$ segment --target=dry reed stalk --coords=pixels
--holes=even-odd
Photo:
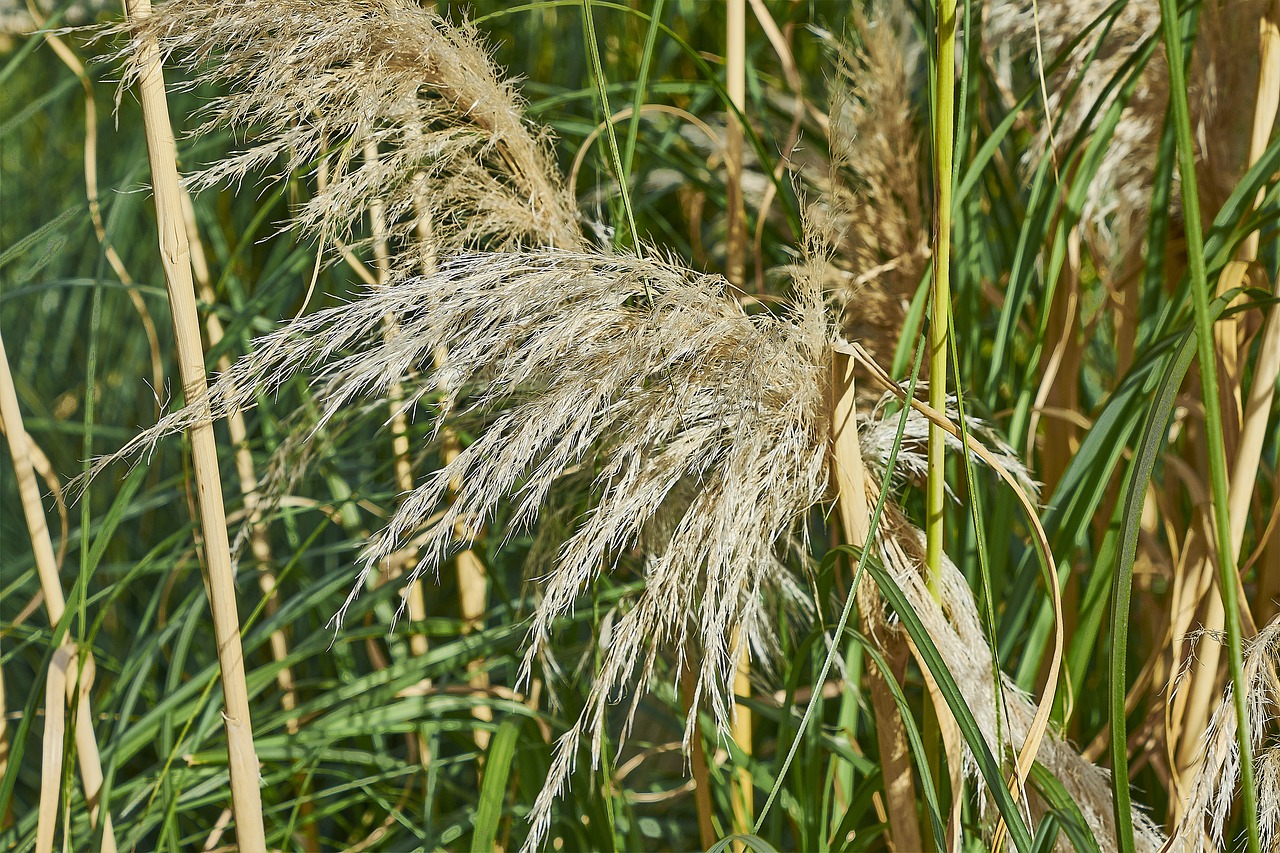
[[[487,572],[474,547],[480,540],[483,531],[473,529],[465,522],[460,522],[454,530],[460,542],[472,543],[458,552],[454,558],[459,591],[459,605],[465,634],[482,627],[484,615],[487,611]],[[418,240],[421,273],[429,276],[436,271],[440,246],[431,224],[431,214],[420,204],[415,204],[415,234]],[[441,459],[446,466],[456,459],[461,450],[456,431],[451,428],[441,430]],[[488,674],[481,669],[481,661],[471,661],[468,665],[471,674],[468,680],[480,695],[489,688]],[[493,722],[492,708],[486,704],[477,704],[472,711],[473,717],[482,722]],[[447,349],[439,348],[432,354],[433,366],[438,370],[444,369],[448,360]],[[486,750],[489,740],[489,731],[485,728],[476,728],[473,738],[481,751]],[[455,500],[459,484],[451,484],[449,500]]]
[[[1273,305],[1267,312],[1258,355],[1254,367],[1255,373],[1244,409],[1241,432],[1231,483],[1251,481],[1249,464],[1259,460],[1277,378],[1280,374],[1280,311]],[[1255,163],[1268,144],[1280,102],[1280,2],[1273,0],[1260,21],[1260,76],[1248,162]],[[1259,584],[1256,617],[1266,622],[1275,613],[1280,602],[1280,567],[1264,563],[1259,572]],[[1255,230],[1246,239],[1242,254],[1244,260],[1256,258],[1260,236]],[[1233,489],[1231,504],[1232,519],[1247,512],[1248,496],[1236,496]],[[1261,203],[1261,193],[1255,203]]]
[[[866,634],[876,641],[893,671],[883,673],[870,661],[867,665],[868,689],[871,694],[890,830],[891,849],[903,851],[923,850],[917,815],[915,785],[905,730],[899,710],[885,681],[891,678],[900,681],[910,653],[897,632],[887,628],[876,616],[882,611],[873,585],[864,581],[857,588],[859,612]],[[870,527],[870,515],[865,487],[866,475],[858,433],[853,359],[841,353],[833,353],[831,385],[833,398],[831,433],[831,468],[840,516],[847,543],[857,548],[866,548]]]
[[[229,440],[235,449],[235,467],[248,518],[245,524],[249,546],[257,574],[259,588],[265,597],[267,615],[274,615],[279,609],[279,596],[269,535],[269,523],[262,510],[259,492],[259,481],[249,443],[246,419],[241,408],[228,413],[226,420]],[[190,194],[183,188],[181,194],[184,223],[191,251],[191,264],[198,298],[213,307],[216,298]],[[273,661],[280,666],[275,680],[281,692],[280,705],[286,713],[293,712],[299,702],[292,668],[287,663],[289,652],[288,638],[283,628],[277,628],[268,638]],[[205,316],[205,330],[211,350],[225,338],[225,329],[217,312],[210,309]],[[311,851],[321,849],[315,823],[306,821],[301,831],[304,850]],[[296,736],[300,729],[300,718],[290,713],[285,722],[285,733]],[[230,357],[223,353],[215,364],[219,373],[231,369]],[[306,776],[295,777],[298,795],[302,799],[306,783]],[[304,800],[299,810],[303,818],[312,811],[312,802]]]
[[[726,0],[726,88],[734,113],[727,117],[725,132],[726,199],[728,230],[726,246],[725,278],[740,290],[745,282],[747,235],[743,189],[744,120],[746,105],[745,73],[746,65],[746,0]],[[754,789],[750,767],[743,766],[735,769],[731,779],[730,794],[734,834],[745,835],[753,831]],[[751,710],[739,701],[735,709],[731,732],[734,741],[751,761],[753,754],[753,724]],[[741,648],[741,656],[736,663],[733,685],[735,696],[747,697],[751,696],[751,667],[749,647],[735,636],[732,643]],[[735,845],[736,853],[743,849],[740,843]]]
[[[410,493],[414,487],[412,460],[408,436],[408,422],[402,385],[397,382],[388,388],[389,421],[396,486],[402,495]],[[369,218],[374,259],[375,287],[382,288],[389,286],[391,274],[391,257],[388,242],[388,230],[385,205],[380,198],[375,197],[369,200]],[[411,629],[410,648],[415,657],[427,653],[427,641],[420,629],[426,617],[425,596],[420,582],[412,582],[402,591],[406,612],[411,624],[419,630]],[[406,566],[412,566],[417,560],[415,548],[410,547],[388,557],[383,563],[383,578],[389,580],[401,577]],[[376,170],[379,160],[377,141],[367,137],[362,146],[365,161]],[[383,328],[383,335],[391,340],[397,333],[394,317],[386,317]]]
[[[0,335],[0,416],[13,460],[19,492],[35,558],[37,573],[50,625],[55,628],[65,615],[66,604],[58,574],[58,563],[52,546],[31,458],[30,441],[25,431],[2,335]],[[88,805],[91,826],[102,824],[104,851],[115,851],[115,840],[110,814],[101,812],[99,800],[103,779],[103,774],[88,691],[92,683],[94,668],[92,654],[86,654],[82,666],[78,666],[75,676],[61,682],[67,689],[58,691],[58,702],[75,701],[75,742],[85,800]],[[77,656],[75,643],[67,636],[54,654],[75,660]],[[45,803],[42,787],[41,815],[47,807],[56,811],[60,770],[54,774],[53,802]],[[53,697],[46,697],[47,704],[55,701]],[[61,749],[61,734],[57,741]],[[54,678],[52,666],[49,677]]]
[[[1274,305],[1268,310],[1253,380],[1241,422],[1230,475],[1228,497],[1231,546],[1235,555],[1241,552],[1276,383],[1280,370],[1280,314]],[[1271,136],[1280,97],[1280,4],[1273,0],[1259,22],[1259,47],[1261,59],[1247,165],[1252,166],[1261,157]],[[1194,665],[1184,728],[1178,751],[1178,768],[1185,773],[1194,773],[1200,762],[1201,742],[1217,690],[1221,645],[1212,641],[1202,646]],[[1242,283],[1251,263],[1257,258],[1258,234],[1254,231],[1242,245],[1236,261],[1229,263],[1220,280],[1220,290],[1231,290]],[[1222,631],[1226,619],[1221,594],[1211,587],[1207,591],[1207,611],[1202,622],[1209,635]],[[1237,344],[1237,328],[1235,323],[1215,330],[1221,344],[1233,351]],[[1238,401],[1242,374],[1229,363],[1225,368]],[[1202,572],[1213,572],[1206,555]],[[1241,597],[1242,611],[1249,611],[1246,598]],[[1235,421],[1230,415],[1224,421]]]
[[[717,842],[713,819],[713,805],[711,797],[711,777],[700,730],[694,737],[689,747],[690,768],[694,783],[695,807],[699,831],[699,838],[703,850],[708,850]],[[692,709],[696,714],[696,678],[692,669],[683,666],[680,671],[681,679],[681,692],[686,709]]]
[[[42,750],[35,853],[52,853],[58,818],[63,759],[63,747],[66,726],[65,709],[70,679],[68,673],[75,664],[74,651],[68,652],[66,646],[60,646],[54,653],[46,676],[45,693],[45,730],[42,742]]]
[[[136,287],[136,283],[113,245],[109,240],[101,214],[97,177],[97,122],[96,99],[92,82],[83,63],[74,51],[55,32],[46,32],[42,36],[58,58],[80,80],[85,96],[84,113],[85,125],[83,158],[85,187],[91,222],[106,259],[121,282],[142,324],[147,338],[151,363],[153,388],[158,392],[165,384],[157,330],[146,304]],[[33,0],[27,0],[27,7],[35,27],[43,29],[47,20]]]
[[[226,417],[230,442],[235,449],[235,464],[241,492],[246,505],[248,540],[258,577],[259,587],[266,598],[266,609],[269,616],[278,610],[279,602],[267,521],[263,516],[258,495],[259,483],[251,450],[248,443],[248,431],[243,409],[234,409]],[[200,300],[211,306],[215,304],[216,299],[190,196],[184,189],[181,194],[184,223],[191,251],[191,262],[197,294]],[[285,665],[277,673],[276,680],[281,692],[281,707],[288,713],[297,707],[296,688],[291,668]],[[225,330],[217,311],[209,310],[205,317],[205,328],[210,348],[216,347],[225,337]],[[280,663],[288,659],[288,640],[282,628],[270,634],[269,643],[274,662]],[[291,716],[284,722],[287,734],[296,734],[299,729],[299,719]],[[231,369],[229,355],[219,356],[216,366],[219,373]]]
[[[260,773],[253,742],[252,726],[239,629],[234,571],[231,562],[215,437],[208,409],[208,393],[188,242],[183,217],[174,138],[166,101],[161,56],[154,34],[143,31],[138,45],[139,91],[150,162],[162,262],[170,300],[181,379],[186,402],[202,410],[203,416],[189,431],[206,559],[206,575],[224,696],[224,711],[232,803],[240,849],[246,853],[266,851],[260,788]],[[150,0],[125,0],[126,14],[131,24],[146,20],[151,13]]]

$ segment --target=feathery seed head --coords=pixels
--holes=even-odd
[[[121,87],[135,83],[141,71],[138,50],[142,31],[157,37],[165,62],[190,72],[189,86],[214,83],[227,92],[212,97],[196,136],[222,126],[253,141],[234,154],[197,172],[190,181],[196,189],[238,179],[278,163],[288,172],[318,172],[324,183],[295,215],[293,225],[312,236],[349,237],[375,200],[384,204],[392,237],[414,246],[419,225],[426,220],[440,246],[499,248],[543,243],[576,250],[584,245],[574,210],[559,181],[545,135],[530,128],[514,83],[501,75],[473,25],[456,25],[408,0],[355,0],[320,4],[307,0],[178,0],[158,6],[137,32],[122,23],[108,32],[132,34],[121,55],[126,65]],[[380,154],[376,162],[363,159],[364,143],[376,142]],[[404,261],[416,265],[412,251]]]

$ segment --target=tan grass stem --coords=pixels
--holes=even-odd
[[[121,282],[142,324],[147,338],[152,372],[152,383],[157,392],[163,387],[164,378],[160,347],[156,326],[143,298],[136,289],[136,283],[107,235],[101,213],[97,176],[97,121],[96,100],[92,82],[82,61],[70,47],[54,32],[43,33],[45,41],[57,56],[79,80],[84,91],[84,118],[85,122],[83,159],[85,187],[90,216],[97,239],[103,249],[106,260]],[[35,25],[41,29],[47,20],[33,0],[27,0],[27,8]]]
[[[694,793],[700,843],[703,850],[708,850],[717,842],[713,821],[713,806],[711,796],[711,779],[700,727],[694,729],[694,735],[689,745],[690,765],[694,783]],[[696,700],[696,674],[692,668],[681,667],[681,692],[687,711],[692,708]]]
[[[394,470],[396,486],[401,495],[409,494],[415,487],[408,433],[408,421],[404,406],[404,391],[401,383],[395,381],[388,389]],[[376,280],[375,288],[388,288],[391,275],[391,257],[389,247],[385,203],[377,196],[369,201],[369,215]],[[409,645],[414,655],[424,655],[427,650],[426,637],[419,631],[426,616],[425,598],[421,582],[414,579],[403,593],[407,613],[413,628]],[[416,550],[410,547],[388,558],[384,565],[385,576],[389,579],[402,576],[406,567],[417,563]],[[378,149],[375,140],[367,139],[362,143],[365,161],[376,168],[378,161]],[[390,341],[398,333],[394,319],[388,316],[383,322],[383,336]]]
[[[898,707],[886,683],[889,678],[899,679],[909,657],[909,651],[896,632],[874,625],[872,616],[880,607],[874,585],[865,581],[857,586],[858,605],[865,632],[879,643],[887,662],[898,672],[880,672],[872,662],[867,663],[868,689],[871,695],[890,827],[891,849],[905,851],[924,850],[917,820],[915,786],[905,730]],[[854,361],[847,355],[837,352],[833,354],[832,383],[833,394],[831,467],[834,479],[839,513],[847,543],[858,548],[866,548],[869,534],[870,516],[865,484],[866,476],[857,430]]]
[[[259,588],[265,597],[267,615],[274,615],[279,609],[279,596],[269,536],[269,523],[263,516],[259,491],[259,482],[253,457],[248,441],[248,432],[243,410],[235,406],[226,417],[228,436],[235,451],[235,465],[247,516],[248,542],[257,573]],[[198,298],[210,306],[217,302],[191,198],[184,187],[181,196],[185,227],[191,249],[191,262]],[[287,663],[289,652],[288,638],[283,628],[271,632],[269,643],[273,661],[279,665],[275,680],[281,692],[280,705],[285,712],[293,712],[298,704],[296,684],[292,669]],[[205,316],[205,329],[210,349],[216,347],[225,337],[225,329],[216,311],[208,310]],[[321,849],[314,822],[305,822],[300,831],[306,851]],[[300,719],[291,713],[285,720],[285,734],[296,735],[300,729]],[[218,372],[224,373],[231,369],[231,358],[224,353],[217,361]],[[303,798],[307,778],[300,774],[296,779],[298,797]],[[304,800],[301,810],[304,816],[311,811],[311,803]]]
[[[231,561],[213,423],[207,413],[189,432],[206,558],[207,582],[223,690],[231,796],[240,850],[250,853],[266,850],[261,799],[259,766],[255,751],[237,609],[235,579]],[[181,379],[186,402],[207,408],[207,385],[188,243],[183,217],[174,138],[169,116],[159,50],[153,33],[143,34],[139,46],[139,94],[151,167],[162,263],[170,300]],[[151,0],[126,0],[125,9],[131,25],[151,15]]]
[[[30,450],[2,336],[0,336],[0,416],[13,460],[20,497],[34,552],[38,579],[51,626],[57,626],[67,609],[58,573],[58,565],[47,526]],[[110,815],[101,812],[99,799],[103,782],[103,774],[88,692],[94,670],[92,655],[86,654],[83,667],[77,667],[78,675],[70,680],[72,685],[80,682],[74,699],[76,708],[75,739],[81,778],[92,827],[103,823],[103,851],[115,851],[115,839]],[[60,644],[59,651],[76,659],[75,643],[68,637]]]
[[[741,290],[745,282],[745,266],[747,247],[747,233],[743,192],[744,119],[746,104],[746,0],[726,0],[726,88],[735,113],[726,122],[726,201],[728,225],[725,276],[730,283]],[[730,795],[735,834],[751,833],[754,822],[754,789],[750,767],[743,766],[736,769],[732,778]],[[748,762],[752,760],[753,723],[751,711],[744,703],[738,702],[733,711],[732,734],[735,743],[745,752]],[[748,698],[751,694],[751,668],[748,644],[736,635],[731,642],[732,647],[741,647],[741,655],[737,662],[733,682],[735,696]]]
[[[459,604],[464,633],[469,633],[483,626],[483,618],[487,610],[487,572],[474,547],[466,547],[454,557],[455,569],[458,584]],[[424,277],[436,272],[439,252],[439,241],[432,227],[431,213],[416,201],[414,231],[419,243],[419,266]],[[440,431],[443,464],[448,465],[458,457],[461,447],[455,430],[447,426]],[[487,672],[481,670],[481,660],[469,662],[469,683],[480,696],[486,694],[490,686]],[[461,521],[454,530],[459,542],[479,543],[482,532]],[[494,719],[491,706],[478,703],[472,710],[473,718],[483,722],[490,722]],[[481,751],[486,750],[489,742],[488,728],[476,728],[473,738]],[[439,370],[447,363],[448,355],[446,348],[437,348],[432,355],[433,366]],[[455,501],[461,484],[460,480],[450,484],[448,501]],[[425,637],[422,637],[422,650],[418,654],[425,654]]]
[[[1280,373],[1280,313],[1274,305],[1268,311],[1249,395],[1245,404],[1229,480],[1228,499],[1230,538],[1233,554],[1240,554],[1253,496],[1276,383]],[[1273,0],[1260,23],[1259,43],[1261,56],[1258,87],[1249,154],[1249,165],[1256,163],[1266,148],[1274,126],[1280,94],[1280,3]],[[1222,646],[1215,642],[1204,643],[1195,662],[1178,763],[1183,772],[1193,773],[1199,762],[1200,742],[1214,705]],[[1223,272],[1219,290],[1240,286],[1258,250],[1258,235],[1256,231],[1245,240],[1238,257]],[[1226,623],[1221,592],[1210,586],[1204,625],[1208,632],[1220,632]],[[1275,579],[1262,582],[1262,598],[1279,587]],[[1237,369],[1231,377],[1238,398],[1240,373]],[[1241,596],[1242,611],[1248,611],[1247,600]],[[1212,571],[1206,554],[1205,571]],[[1231,344],[1235,343],[1233,326]]]

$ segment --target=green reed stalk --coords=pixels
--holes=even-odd
[[[931,321],[929,327],[929,403],[936,410],[945,411],[949,318],[951,311],[950,268],[954,134],[954,77],[956,21],[956,0],[937,0],[937,41],[934,128],[933,137],[936,221],[933,248],[933,277],[931,295]],[[932,423],[929,428],[926,503],[926,559],[929,587],[938,596],[937,579],[940,575],[943,555],[945,488],[944,430]]]
[[[1240,613],[1237,592],[1237,563],[1230,530],[1228,474],[1212,324],[1209,289],[1198,195],[1180,21],[1175,0],[1160,0],[1161,19],[1169,69],[1170,99],[1176,135],[1179,174],[1181,178],[1187,253],[1193,303],[1211,481],[1214,530],[1221,592],[1225,613],[1229,672],[1237,721],[1237,740],[1240,753],[1241,800],[1250,853],[1258,853],[1260,846],[1256,790],[1250,741]]]

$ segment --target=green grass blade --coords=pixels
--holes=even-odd
[[[1175,0],[1160,0],[1161,22],[1169,70],[1170,100],[1176,133],[1190,281],[1194,311],[1209,461],[1219,585],[1224,609],[1229,670],[1237,721],[1241,804],[1250,853],[1260,853],[1257,793],[1255,784],[1243,655],[1242,630],[1237,591],[1237,558],[1232,543],[1228,510],[1228,477],[1221,403],[1217,381],[1218,370],[1210,312],[1210,294],[1199,206],[1193,133],[1190,118],[1182,39],[1182,28]]]
[[[1007,787],[998,762],[988,746],[967,702],[912,605],[891,575],[878,561],[867,561],[867,567],[882,594],[898,615],[933,677],[974,757],[979,770],[1009,830],[1011,839],[1019,851],[1029,852],[1033,846],[1033,839],[1018,807]],[[845,545],[836,549],[857,557],[857,551]]]
[[[486,853],[494,849],[508,787],[508,781],[514,758],[522,721],[518,719],[508,719],[501,724],[494,735],[487,751],[475,821],[475,830],[471,846],[472,853]]]

